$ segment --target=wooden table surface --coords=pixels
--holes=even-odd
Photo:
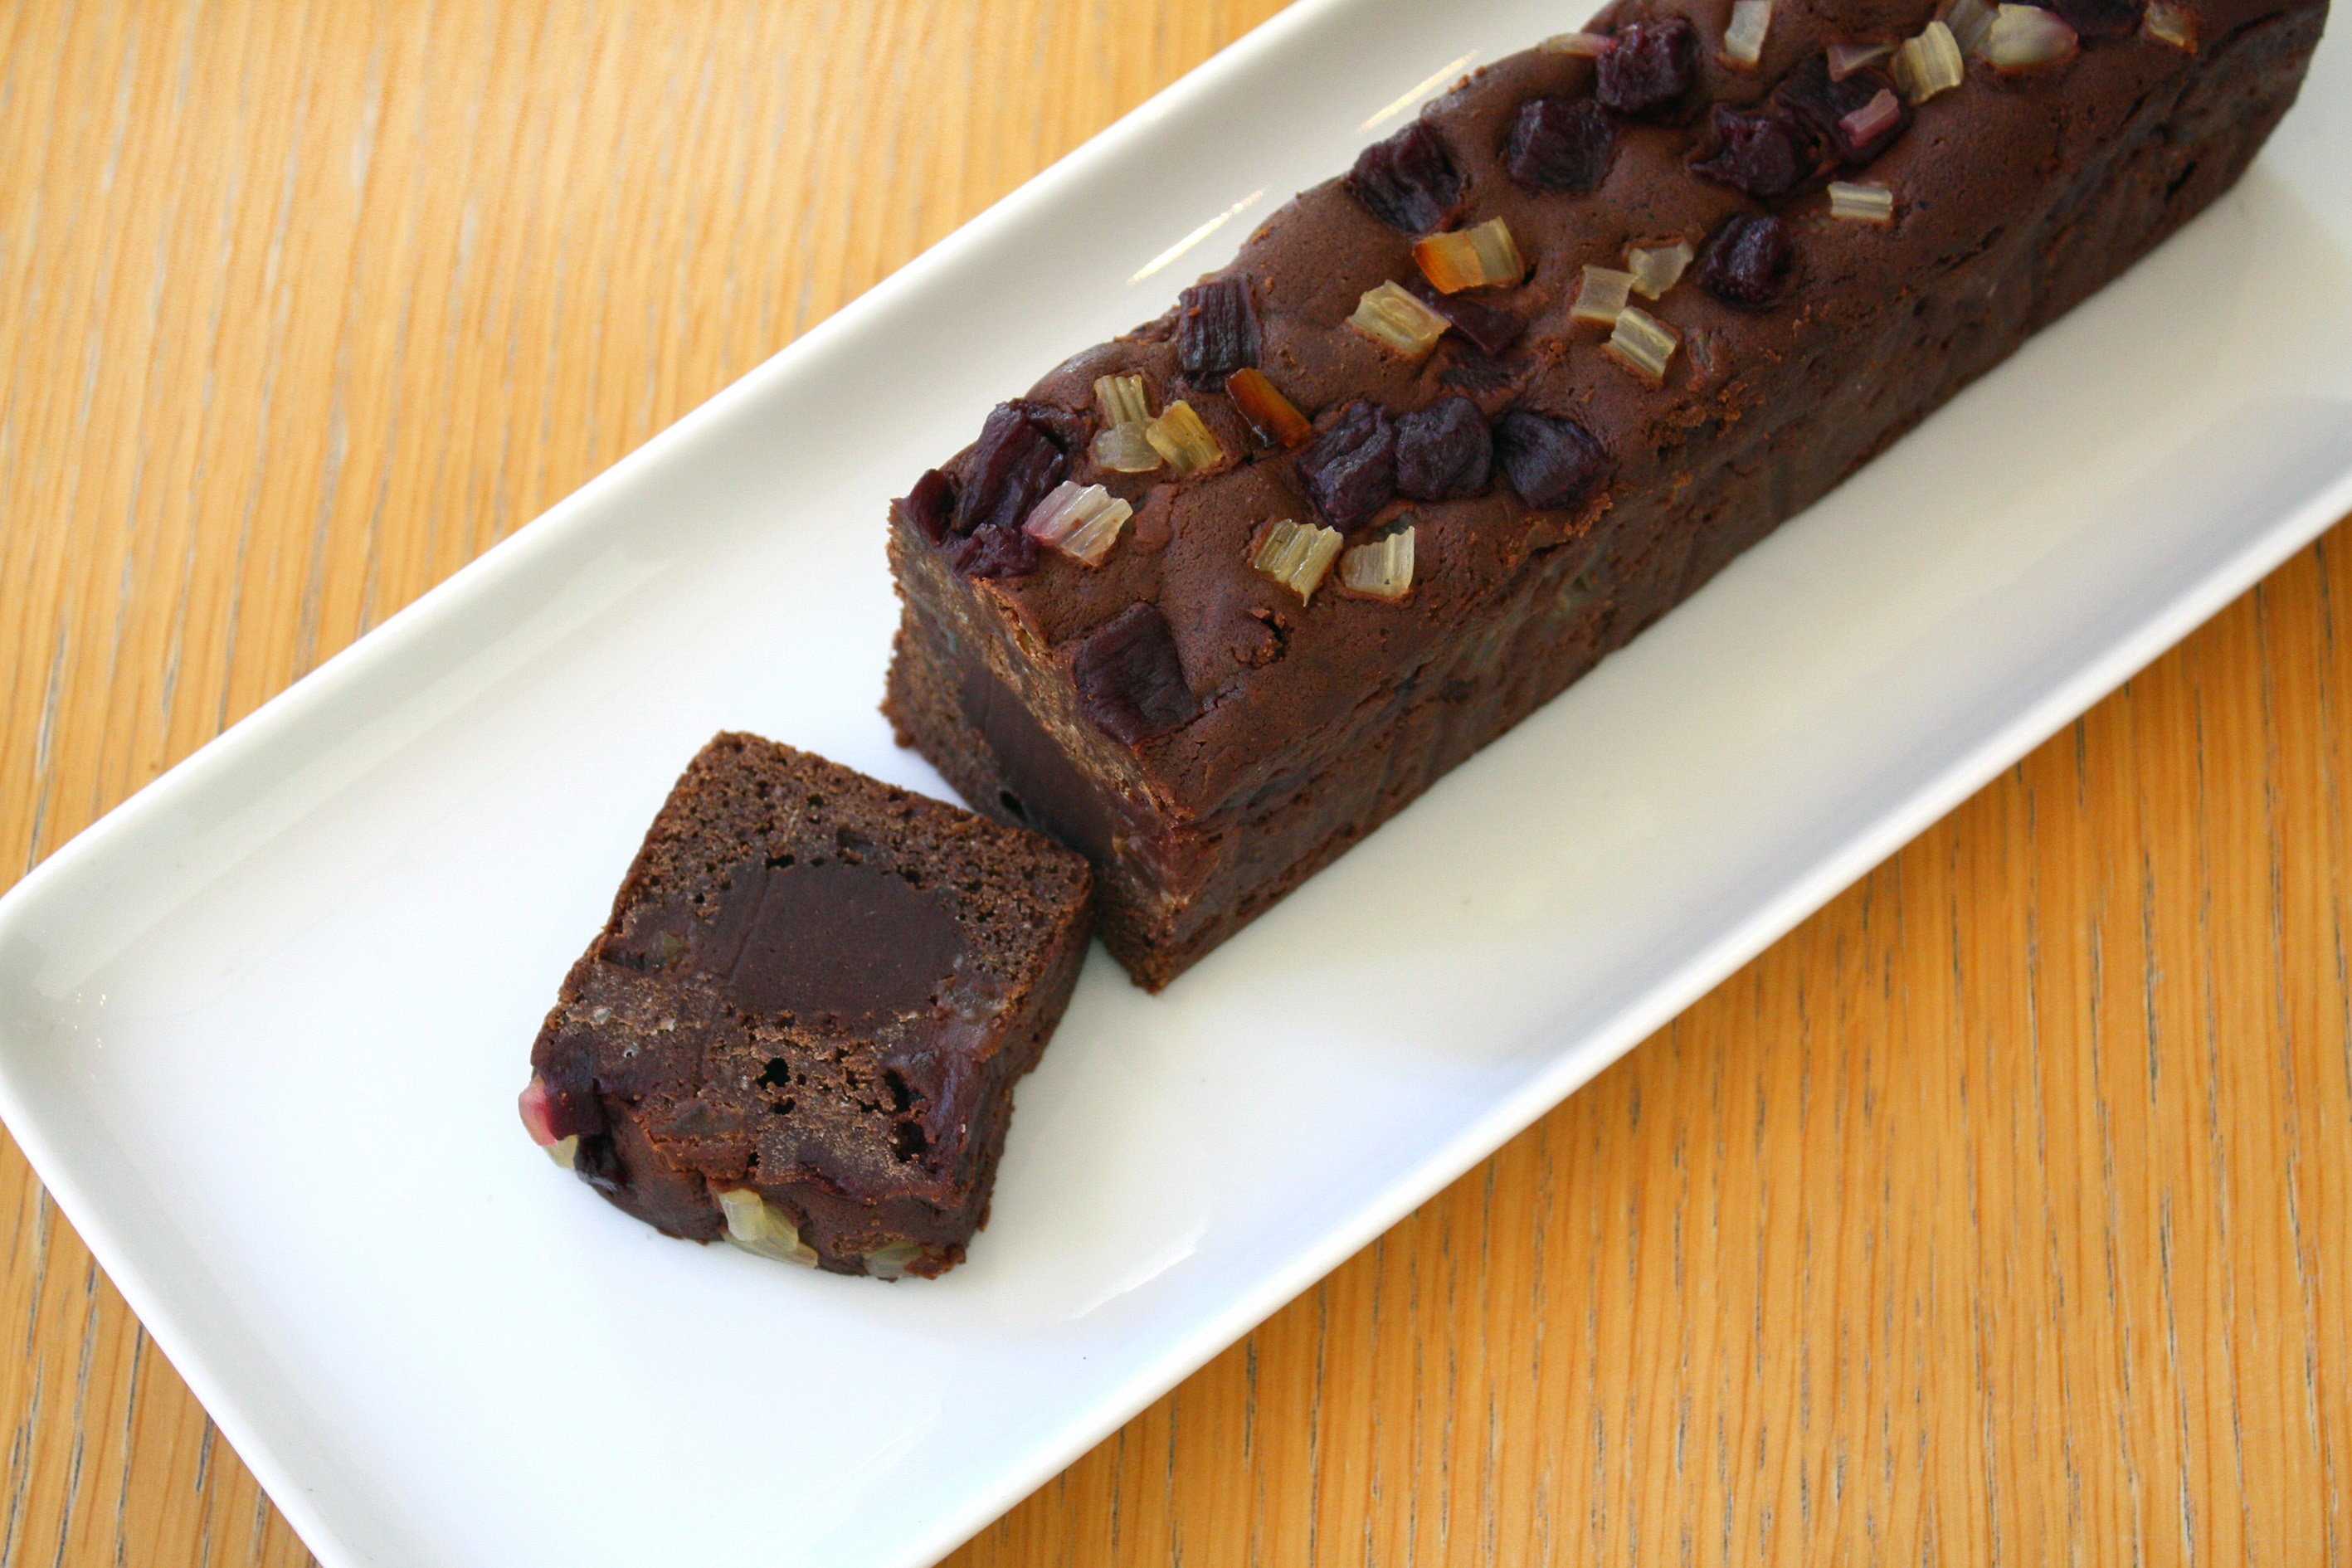
[[[1817,915],[1601,1079],[1051,1482],[954,1559],[969,1566],[1053,1563],[2342,1563],[2352,1560],[2352,537],[2340,528]],[[1279,5],[1271,0],[13,0],[0,15],[0,871],[12,879],[173,762]],[[5,1471],[0,1564],[301,1563],[308,1558],[8,1145],[0,1161]]]

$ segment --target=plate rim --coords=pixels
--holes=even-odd
[[[892,1561],[909,1565],[935,1563],[1617,1061],[1848,887],[2220,612],[2352,510],[2352,467],[2347,467],[2087,658],[1685,958],[1660,982],[1622,1006],[1433,1149],[1377,1199],[1349,1214],[1259,1281],[1139,1362],[1077,1420],[990,1485],[971,1488]],[[0,943],[16,936],[121,840],[312,713],[376,667],[394,660],[469,605],[589,528],[605,495],[691,456],[701,437],[800,369],[1022,222],[1029,211],[1124,153],[1162,121],[1302,33],[1365,0],[1295,0],[1014,188],[861,294],[261,703],[57,847],[0,897]],[[379,1559],[350,1538],[281,1458],[237,1389],[140,1264],[138,1249],[109,1226],[79,1165],[41,1117],[25,1083],[14,1031],[0,1032],[0,1115],[47,1194],[307,1548],[328,1568],[354,1568]]]

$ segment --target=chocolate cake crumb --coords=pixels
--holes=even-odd
[[[751,734],[725,733],[697,755],[653,823],[599,935],[571,972],[536,1041],[522,1110],[527,1128],[616,1205],[673,1236],[717,1241],[839,1273],[935,1276],[958,1263],[986,1215],[1019,1078],[1034,1067],[1068,1001],[1090,935],[1091,879],[1084,858],[1028,830],[997,824]]]

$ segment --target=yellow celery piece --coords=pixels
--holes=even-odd
[[[1447,321],[1395,282],[1390,280],[1365,293],[1349,323],[1354,328],[1412,360],[1429,353],[1448,327]]]
[[[1187,402],[1180,401],[1171,404],[1144,429],[1151,447],[1181,475],[1193,473],[1221,462],[1225,455],[1220,443]]]
[[[1279,520],[1274,525],[1251,563],[1255,570],[1298,595],[1303,603],[1310,601],[1342,546],[1344,537],[1336,530],[1315,525],[1302,525],[1291,520]]]
[[[1340,562],[1341,582],[1350,592],[1393,603],[1402,600],[1412,590],[1414,569],[1414,528],[1409,526],[1381,539],[1347,550]]]

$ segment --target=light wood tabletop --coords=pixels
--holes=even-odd
[[[1049,1483],[956,1557],[961,1564],[1935,1563],[2345,1564],[2352,1546],[2352,537],[2340,527],[1772,948],[1632,1056]],[[0,876],[16,878],[118,801],[1279,5],[1255,0],[14,0],[0,21]],[[308,1557],[9,1147],[0,1156],[8,1248],[0,1284],[0,1412],[8,1423],[0,1564],[300,1564]]]

